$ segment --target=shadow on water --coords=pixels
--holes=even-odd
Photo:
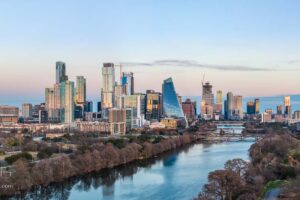
[[[132,162],[125,165],[120,166],[110,169],[104,169],[98,172],[94,172],[80,176],[75,176],[66,180],[62,182],[56,183],[52,183],[47,186],[39,186],[33,187],[30,191],[20,194],[19,194],[14,197],[8,198],[10,200],[18,200],[20,199],[25,200],[29,199],[38,200],[45,200],[52,199],[65,200],[69,198],[72,189],[79,191],[87,192],[93,189],[97,189],[102,187],[102,191],[103,197],[110,197],[114,195],[114,185],[117,180],[127,178],[133,178],[133,175],[137,173],[140,169],[151,168],[155,164],[162,161],[165,167],[169,167],[174,166],[176,162],[179,154],[183,153],[187,154],[194,145],[190,145],[174,150],[161,154],[157,157],[146,160]]]

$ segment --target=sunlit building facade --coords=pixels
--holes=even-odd
[[[102,81],[103,79],[102,85],[101,96],[102,108],[105,109],[114,107],[114,97],[115,75],[115,71],[114,64],[112,63],[104,63],[102,69]]]
[[[74,104],[75,95],[74,82],[70,81],[65,81],[61,83],[61,93],[60,91],[61,97],[61,121],[62,123],[71,124],[73,121],[74,123],[74,115],[75,111]]]
[[[152,91],[154,90],[147,90],[146,93],[146,113],[145,117],[146,119],[151,121],[154,120],[159,121],[161,117],[162,113],[162,94],[158,92]]]
[[[22,103],[22,117],[25,119],[31,119],[32,117],[33,108],[32,104],[28,103],[24,103],[23,105]]]

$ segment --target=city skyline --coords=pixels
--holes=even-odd
[[[300,85],[297,75],[299,62],[300,42],[298,37],[300,30],[297,25],[299,2],[293,1],[288,5],[281,1],[256,1],[249,3],[245,1],[210,2],[198,1],[181,2],[177,1],[151,1],[142,3],[134,0],[125,3],[121,1],[113,1],[108,2],[92,1],[88,3],[66,1],[62,2],[48,1],[42,3],[33,0],[25,2],[12,3],[0,2],[0,17],[7,20],[0,22],[1,29],[0,38],[1,45],[0,52],[3,56],[0,62],[1,75],[0,84],[1,95],[0,104],[8,104],[15,99],[22,101],[33,101],[37,102],[43,99],[43,88],[53,83],[53,66],[55,62],[60,60],[66,63],[69,79],[74,80],[77,75],[81,75],[87,78],[87,98],[93,100],[99,99],[99,93],[101,86],[101,65],[105,62],[124,63],[124,71],[132,71],[136,76],[136,92],[143,92],[147,89],[161,90],[161,81],[171,76],[174,80],[178,93],[184,96],[201,96],[201,83],[200,78],[205,72],[208,81],[213,83],[215,90],[230,91],[245,96],[254,97],[299,94],[296,85]],[[151,80],[147,79],[151,75]]]

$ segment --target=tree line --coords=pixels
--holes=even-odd
[[[144,140],[136,139],[126,140],[125,144],[119,148],[111,142],[104,143],[102,142],[96,142],[87,146],[79,151],[79,149],[70,154],[59,154],[56,156],[30,163],[26,160],[21,158],[15,161],[12,168],[13,170],[12,176],[2,176],[0,179],[0,185],[10,185],[13,187],[5,188],[0,188],[0,196],[12,196],[19,192],[23,192],[27,191],[34,186],[46,186],[54,182],[60,182],[71,177],[118,166],[140,159],[147,159],[164,152],[192,143],[196,139],[191,135],[188,134],[184,135],[166,138],[161,138],[158,140]]]

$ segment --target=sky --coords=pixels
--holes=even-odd
[[[164,79],[172,76],[177,92],[183,96],[201,96],[201,82],[205,72],[205,81],[209,81],[213,86],[213,91],[221,89],[224,93],[231,91],[235,94],[246,96],[269,96],[287,94],[300,94],[300,81],[298,77],[300,73],[300,1],[296,0],[205,0],[97,0],[10,0],[0,2],[0,104],[10,104],[14,102],[38,102],[43,101],[45,88],[53,85],[55,81],[55,61],[65,61],[69,78],[73,81],[78,74],[87,77],[88,99],[96,100],[100,98],[102,63],[106,62],[123,63],[124,71],[134,71],[136,91],[143,92],[147,89],[154,89],[161,92],[161,85]]]

